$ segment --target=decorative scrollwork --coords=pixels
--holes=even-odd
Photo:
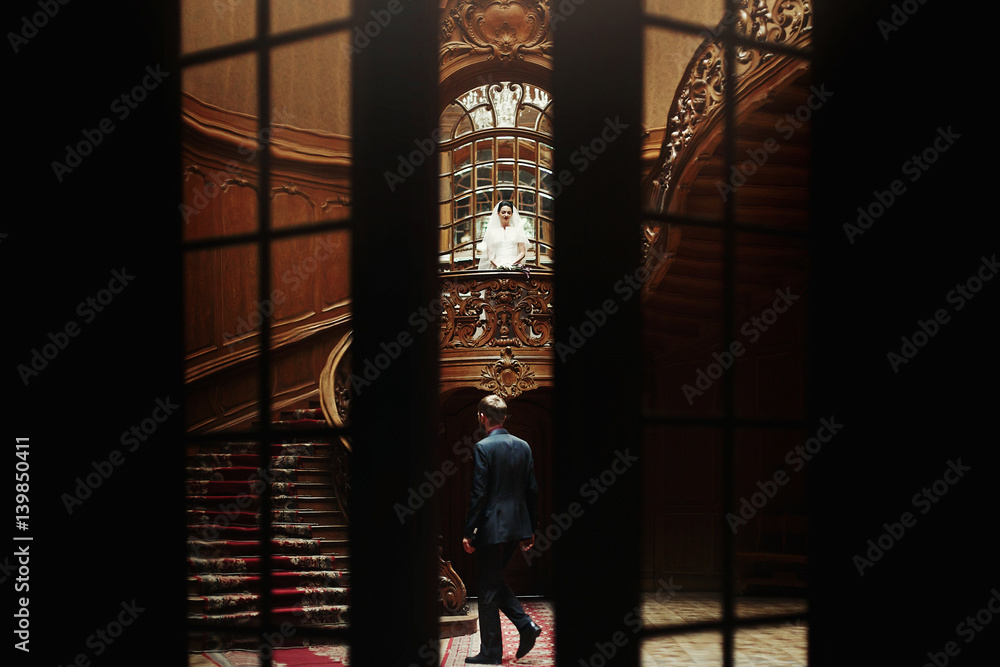
[[[443,281],[441,345],[442,349],[490,347],[542,347],[553,345],[551,279],[539,277],[525,278],[493,274],[477,275],[448,278]]]
[[[442,549],[439,545],[438,582],[440,600],[444,608],[444,613],[448,615],[468,615],[471,608],[467,602],[467,590],[461,577],[457,574],[450,561],[445,561],[442,556]]]
[[[481,373],[482,379],[479,386],[483,389],[507,399],[516,397],[524,392],[535,388],[534,374],[528,365],[522,363],[515,359],[511,347],[506,347],[502,353],[500,359],[482,369]]]
[[[666,136],[650,195],[650,202],[656,210],[664,210],[672,183],[675,167],[700,127],[704,125],[723,100],[725,83],[725,51],[720,37],[703,44],[696,52],[689,65],[672,105],[673,110],[668,120]],[[736,19],[735,32],[739,36],[761,43],[761,48],[751,48],[741,43],[735,50],[736,70],[734,74],[738,82],[776,58],[775,54],[766,49],[767,44],[803,45],[810,37],[812,12],[810,0],[775,0],[772,9],[768,9],[767,0],[742,0]],[[720,23],[719,36],[724,32]]]
[[[487,53],[490,60],[510,61],[523,58],[526,53],[545,53],[551,48],[549,29],[551,20],[547,2],[539,0],[460,0],[450,11],[450,15],[442,25],[442,35],[445,42],[442,46],[442,59],[455,52]],[[458,29],[459,41],[451,41],[454,28]]]
[[[351,380],[352,358],[351,349],[352,333],[345,334],[331,352],[320,377],[320,403],[327,422],[334,426],[344,426],[348,423],[350,404],[352,393]],[[351,442],[346,437],[342,436],[331,443],[331,472],[335,498],[346,520],[350,521],[351,476],[350,472]]]

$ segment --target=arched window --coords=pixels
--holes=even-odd
[[[440,165],[440,267],[443,271],[476,268],[480,255],[479,244],[494,205],[502,200],[511,200],[520,213],[529,242],[525,262],[533,266],[550,267],[552,262],[553,226],[553,194],[552,102],[549,93],[534,85],[507,82],[477,86],[460,96],[443,111],[441,118]]]

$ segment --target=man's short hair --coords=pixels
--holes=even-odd
[[[504,400],[499,396],[495,394],[490,394],[479,401],[478,412],[486,416],[492,424],[502,425],[507,417],[507,406]]]

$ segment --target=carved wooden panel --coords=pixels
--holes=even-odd
[[[195,298],[214,301],[221,323],[222,331],[217,333],[219,344],[224,346],[235,339],[242,338],[258,328],[267,307],[266,300],[258,299],[258,276],[259,262],[257,246],[242,245],[220,249],[220,280],[214,291],[204,294],[195,295]]]
[[[315,258],[321,263],[321,268],[316,273],[318,293],[317,302],[323,311],[329,311],[338,308],[342,309],[351,296],[351,236],[349,230],[338,230],[316,238]]]
[[[271,201],[273,225],[276,229],[284,227],[313,222],[316,220],[318,207],[308,191],[293,182],[284,182],[272,188]]]
[[[212,210],[217,208],[221,223],[220,234],[231,235],[249,233],[257,230],[258,193],[257,186],[242,176],[227,179],[212,202]]]
[[[725,53],[719,37],[699,48],[692,59],[672,105],[667,127],[667,138],[661,150],[660,164],[654,171],[649,202],[655,210],[665,210],[676,164],[683,157],[690,160],[689,149],[698,133],[710,124],[711,118],[721,107],[726,76],[724,71]],[[770,9],[766,0],[741,0],[736,24],[737,35],[756,41],[799,46],[807,45],[811,38],[812,13],[810,0],[776,0]],[[751,49],[742,46],[737,49],[734,74],[738,82],[736,91],[730,91],[733,96],[755,78],[751,76],[766,65],[788,58],[762,48]]]
[[[441,344],[443,350],[488,347],[549,347],[553,345],[552,300],[551,275],[543,274],[526,277],[522,274],[503,272],[463,272],[444,276],[442,284],[442,323]]]
[[[275,367],[269,388],[276,404],[290,404],[316,394],[326,350],[320,352],[316,346],[344,324],[350,310],[349,237],[346,230],[286,239],[271,245],[271,288],[260,294],[258,249],[255,243],[207,251],[186,252],[184,272],[186,374],[191,417],[188,428],[211,429],[245,423],[254,417],[259,353],[259,327],[266,316],[273,316],[271,336]],[[184,191],[179,208],[186,241],[256,232],[259,186],[256,118],[205,104],[189,95],[182,96]],[[350,216],[350,142],[348,137],[299,129],[276,117],[272,135],[273,158],[270,191],[272,226],[278,229]]]
[[[317,273],[321,269],[321,265],[313,255],[315,240],[308,236],[297,236],[275,241],[272,245],[272,267],[271,294],[275,302],[274,315],[274,323],[277,328],[308,317],[318,310],[315,300]]]
[[[505,60],[522,59],[527,53],[548,54],[552,51],[550,10],[547,2],[527,0],[458,0],[450,3],[443,18],[441,28],[441,59],[442,65],[464,54],[486,54],[490,59]]]
[[[214,350],[218,342],[216,314],[213,301],[199,298],[199,295],[214,292],[218,279],[217,267],[219,262],[217,249],[187,253],[184,258],[183,277],[184,320],[184,349],[188,358]]]

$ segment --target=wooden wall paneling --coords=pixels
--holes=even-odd
[[[259,401],[259,366],[257,360],[253,359],[243,365],[223,371],[220,376],[207,383],[209,397],[214,413],[214,421],[212,426],[216,428],[239,424],[247,425],[257,418]]]
[[[189,384],[185,389],[185,429],[192,432],[201,430],[216,419],[217,415],[213,407],[207,384]]]
[[[325,234],[317,240],[317,253],[324,253],[326,257],[317,273],[317,284],[319,291],[317,302],[322,311],[335,315],[349,308],[349,302],[351,294],[350,273],[351,269],[350,256],[351,239],[349,230],[338,230]]]
[[[317,343],[313,340],[300,345],[291,346],[280,351],[273,356],[274,368],[274,407],[277,412],[283,406],[292,405],[318,392],[320,370],[317,370]]]
[[[718,588],[717,579],[719,571],[717,556],[714,552],[718,525],[712,521],[718,515],[707,508],[700,510],[695,509],[679,510],[662,514],[658,532],[658,556],[657,570],[662,578],[675,577],[675,582],[686,587],[700,590]]]
[[[718,519],[721,502],[720,474],[721,466],[721,446],[718,434],[711,428],[654,428],[646,434],[647,464],[644,468],[644,493],[649,514],[645,522],[649,535],[643,539],[646,551],[644,569],[650,568],[653,582],[675,576],[675,583],[699,589],[717,587],[719,574],[718,543]]]
[[[188,361],[217,349],[219,342],[217,336],[218,325],[216,308],[213,298],[204,298],[205,295],[214,295],[219,281],[219,250],[204,250],[187,253],[184,258],[184,344],[185,356]]]
[[[274,325],[276,334],[313,316],[316,311],[315,295],[316,271],[306,272],[304,267],[312,265],[306,260],[312,255],[311,250],[315,242],[311,236],[297,236],[291,238],[276,240],[272,245],[272,297],[274,301]]]
[[[182,206],[181,210],[184,240],[192,240],[219,235],[221,229],[220,218],[216,212],[220,190],[215,181],[223,179],[218,171],[200,164],[192,162],[185,165],[182,186]]]
[[[241,339],[257,330],[262,320],[262,309],[266,308],[266,304],[258,298],[257,284],[259,265],[258,248],[254,245],[239,245],[219,249],[220,267],[217,286],[211,293],[197,296],[199,299],[214,300],[219,317],[221,329],[216,332],[217,340],[222,344]]]
[[[212,203],[213,208],[218,208],[218,214],[221,219],[221,233],[225,235],[235,235],[249,233],[256,231],[258,226],[257,219],[257,187],[253,182],[242,178],[226,185]]]
[[[720,470],[721,440],[718,432],[711,428],[673,428],[664,430],[662,446],[666,453],[666,465],[660,476],[666,491],[664,501],[667,507],[696,507],[721,502],[721,495],[719,474]]]
[[[297,402],[302,405],[316,394],[319,376],[334,338],[345,333],[350,313],[350,238],[346,230],[283,240],[272,245],[272,291],[258,295],[258,249],[253,243],[208,254],[193,253],[185,272],[185,312],[190,323],[185,333],[189,400],[198,401],[188,427],[211,429],[243,424],[254,418],[251,403],[256,397],[257,332],[265,313],[274,316],[272,337],[277,363],[269,388],[277,406]],[[346,29],[342,33],[274,50],[273,72],[278,86],[273,95],[271,210],[274,229],[351,216],[351,146],[347,91],[350,87]],[[184,199],[189,215],[183,234],[186,241],[253,232],[258,229],[258,133],[253,84],[255,61],[251,54],[185,70],[182,100]],[[286,16],[292,23],[309,23],[317,11],[299,9]]]
[[[296,226],[313,222],[319,218],[318,207],[309,190],[292,181],[278,181],[272,192],[271,205],[273,228],[278,229]]]

